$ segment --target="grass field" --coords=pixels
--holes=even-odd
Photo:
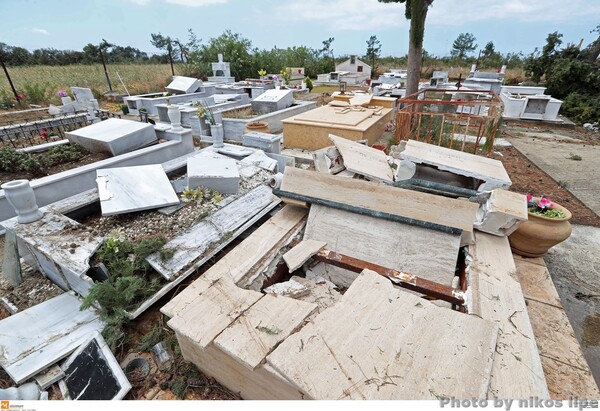
[[[8,70],[17,92],[26,95],[27,102],[36,104],[45,103],[60,104],[60,100],[56,93],[60,90],[66,91],[70,94],[70,86],[89,87],[97,98],[109,90],[102,65],[95,65],[43,66],[9,67]],[[160,91],[171,81],[171,71],[169,64],[125,64],[107,66],[113,90],[125,94],[125,89],[121,84],[117,75],[118,71],[130,94],[137,94]],[[9,100],[14,100],[13,95],[4,73],[0,72],[0,103],[7,95]],[[177,66],[175,70],[177,75]]]
[[[95,96],[100,99],[104,93],[108,91],[104,70],[100,64],[94,65],[44,66],[12,67],[7,68],[18,93],[25,94],[27,104],[61,104],[60,100],[56,93],[60,90],[67,91],[70,95],[70,86],[88,87],[92,90]],[[131,95],[161,91],[171,81],[171,72],[169,64],[124,64],[120,65],[108,65],[108,71],[114,91],[127,94],[117,75],[118,72]],[[0,71],[0,105],[5,102],[9,104],[14,103],[14,98],[6,77]],[[506,84],[513,84],[526,80],[522,69],[508,69],[506,76]],[[423,80],[429,79],[433,70],[449,70],[449,67],[429,67],[423,67]],[[463,74],[462,79],[466,78],[469,67],[456,67],[451,74],[451,78],[458,77],[459,72]],[[312,92],[327,92],[336,91],[338,87],[330,89],[326,86],[317,86]],[[377,71],[382,72],[390,68],[382,64]],[[176,74],[181,72],[176,65],[175,70]]]

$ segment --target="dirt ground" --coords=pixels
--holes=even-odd
[[[600,217],[574,196],[569,190],[540,169],[512,146],[504,148],[496,148],[495,152],[501,154],[492,154],[491,157],[502,161],[512,181],[511,191],[538,196],[543,195],[568,208],[573,215],[570,223],[600,227]],[[508,138],[519,135],[525,132],[551,133],[560,131],[560,135],[565,135],[573,139],[573,145],[582,142],[592,145],[600,145],[600,133],[591,133],[583,131],[579,128],[574,130],[562,129],[556,129],[550,126],[520,125],[507,125],[503,131],[501,137]]]

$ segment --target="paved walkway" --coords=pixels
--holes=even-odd
[[[527,303],[528,311],[550,393],[553,399],[567,399],[572,396],[583,398],[600,398],[600,392],[586,360],[550,275],[543,258],[525,258],[515,255],[515,262],[517,269],[517,274]]]
[[[566,184],[566,188],[587,206],[600,216],[600,146],[593,146],[582,144],[577,140],[561,135],[559,130],[552,133],[540,133],[532,132],[520,133],[522,137],[512,137],[508,139],[514,146],[518,150],[537,166],[559,183]],[[580,161],[574,160],[576,156],[581,157]]]
[[[571,237],[564,242],[552,248],[544,258],[548,270],[560,297],[560,302],[564,307],[564,313],[553,316],[546,312],[547,322],[558,324],[567,317],[597,383],[600,383],[600,228],[574,225]],[[566,135],[559,128],[547,132],[530,131],[515,133],[519,136],[508,138],[514,147],[557,182],[566,184],[568,190],[597,214],[600,215],[600,146],[590,146]],[[580,349],[571,345],[565,335],[565,357],[551,360],[564,367],[574,367],[581,370],[587,368],[575,361],[573,355]],[[540,352],[544,357],[544,350],[540,347]],[[551,332],[546,330],[540,333]]]

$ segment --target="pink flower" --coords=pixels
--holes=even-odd
[[[527,197],[527,202],[529,202],[533,200],[533,196],[531,194],[527,194],[526,199]]]
[[[549,199],[542,197],[539,202],[538,205],[539,208],[543,209],[552,207],[552,203]]]

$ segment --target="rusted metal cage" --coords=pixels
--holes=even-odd
[[[399,100],[400,106],[396,118],[395,142],[410,139],[464,151],[467,149],[475,153],[480,149],[488,154],[493,147],[494,140],[500,126],[502,110],[502,103],[497,94],[491,91],[425,89]]]

